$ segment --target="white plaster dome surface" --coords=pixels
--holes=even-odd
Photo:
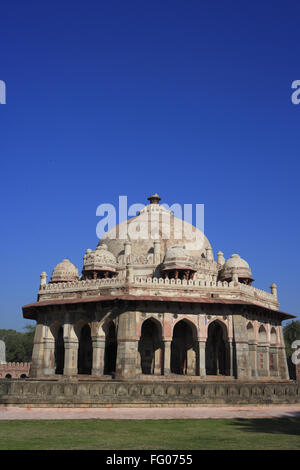
[[[210,243],[202,231],[185,221],[174,216],[172,212],[166,209],[160,204],[149,204],[140,211],[138,215],[115,226],[104,235],[98,245],[106,244],[109,250],[117,258],[124,253],[124,244],[127,239],[131,242],[132,255],[146,255],[152,252],[155,240],[160,240],[160,250],[163,255],[171,248],[176,245],[184,245],[186,250],[190,255],[199,257],[206,254],[206,249],[211,247]]]
[[[65,282],[77,280],[79,279],[77,267],[68,259],[64,259],[63,261],[57,264],[53,270],[50,283],[51,282]]]

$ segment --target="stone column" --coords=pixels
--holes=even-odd
[[[236,378],[249,378],[251,375],[249,360],[249,352],[248,341],[244,341],[247,336],[246,319],[241,315],[235,314],[232,316],[233,324],[234,339],[235,351],[235,355],[234,359],[236,372]]]
[[[43,365],[44,345],[44,339],[43,341],[44,334],[43,332],[44,328],[44,324],[37,324],[35,329],[34,342],[33,344],[32,359],[29,376],[34,378],[43,375]]]
[[[78,374],[78,340],[72,339],[65,339],[64,342],[65,351],[64,364],[64,375],[68,375],[69,376]]]
[[[154,240],[154,264],[160,264],[161,259],[160,250],[160,240]]]
[[[279,376],[283,379],[289,379],[289,373],[287,364],[286,353],[285,345],[283,335],[282,326],[280,326],[279,329],[279,336],[280,346],[278,349],[278,362]]]
[[[206,375],[206,354],[205,356],[206,350],[206,340],[198,340],[199,354],[199,373],[200,377],[205,377]]]
[[[171,372],[171,341],[169,340],[164,340],[164,355],[163,353],[164,361],[164,375],[169,375]]]
[[[229,367],[228,374],[229,376],[233,376],[233,350],[232,339],[228,339],[228,345],[229,363]]]
[[[137,358],[138,349],[137,347],[138,343],[136,337],[136,311],[127,311],[119,315],[118,324],[117,340],[118,344],[116,367],[116,378],[136,378]]]
[[[191,376],[196,375],[196,353],[194,349],[192,348],[191,348],[187,350],[187,369],[186,374]]]
[[[154,374],[157,375],[161,375],[162,368],[161,365],[161,355],[162,351],[161,348],[159,348],[155,350],[154,367]]]
[[[55,373],[55,361],[54,354],[55,346],[55,342],[53,338],[44,338],[44,344],[43,365],[43,375],[54,375]]]
[[[251,374],[252,377],[256,377],[258,376],[257,365],[257,344],[255,343],[249,343],[249,360],[250,364]]]
[[[267,376],[270,376],[270,348],[268,344],[266,347],[266,372]]]
[[[104,374],[104,369],[105,341],[105,337],[92,337],[93,358],[92,367],[92,375],[96,375],[101,376]]]

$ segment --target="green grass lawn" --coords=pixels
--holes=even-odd
[[[300,419],[292,418],[282,418],[278,419],[193,419],[155,420],[99,420],[95,419],[81,420],[11,420],[0,421],[0,450],[29,449],[33,450],[76,449],[88,449],[123,450],[138,449],[161,450],[234,449],[300,449]]]

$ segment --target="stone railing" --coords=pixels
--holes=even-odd
[[[273,294],[257,288],[245,284],[223,281],[204,280],[200,279],[190,280],[170,279],[156,278],[146,278],[142,276],[135,276],[135,284],[139,285],[150,286],[158,285],[159,286],[172,286],[177,287],[182,286],[193,289],[201,288],[228,289],[228,288],[237,290],[248,295],[267,301],[276,302],[277,300]]]
[[[95,288],[109,286],[118,286],[124,284],[124,279],[114,278],[110,279],[106,279],[86,280],[80,280],[67,282],[55,283],[50,283],[44,286],[40,291],[40,293],[47,291],[55,292],[56,291],[71,290],[69,289],[76,290],[83,290],[91,288],[93,289]]]
[[[212,276],[207,276],[206,279],[183,280],[177,279],[151,278],[144,276],[135,276],[133,282],[129,284],[134,287],[143,287],[175,288],[193,290],[198,291],[204,289],[220,290],[220,294],[233,290],[235,294],[242,294],[253,297],[258,300],[268,302],[277,303],[277,300],[273,294],[257,288],[240,283],[236,283],[232,282],[211,280]],[[125,278],[113,278],[111,279],[82,280],[67,282],[48,284],[39,291],[40,296],[40,300],[47,294],[69,292],[79,292],[111,287],[121,287],[125,285]]]

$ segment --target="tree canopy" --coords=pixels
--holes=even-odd
[[[34,325],[26,325],[24,328],[25,332],[19,332],[15,330],[11,329],[0,329],[0,339],[4,341],[6,346],[6,362],[31,362],[34,335],[35,329]]]

